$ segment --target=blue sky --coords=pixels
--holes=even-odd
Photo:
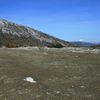
[[[100,0],[0,0],[0,18],[2,18],[15,22],[19,24],[26,25],[37,29],[41,31],[45,32],[49,34],[65,40],[72,41],[82,40],[85,41],[92,41],[90,42],[97,41],[95,42],[99,41],[100,43]]]

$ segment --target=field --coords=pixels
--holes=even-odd
[[[83,48],[78,51],[74,51],[69,49],[60,49],[34,48],[25,48],[13,49],[1,48],[0,51],[0,100],[100,100],[100,52],[95,51],[95,50],[92,51],[88,49]],[[31,77],[37,82],[35,83],[31,83],[24,80],[27,77]],[[82,49],[85,49],[85,52],[82,51]]]

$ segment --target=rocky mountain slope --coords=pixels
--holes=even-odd
[[[12,22],[8,21],[4,19],[0,19],[0,46],[13,47],[28,46],[45,46],[54,47],[58,47],[71,46],[72,44],[68,42],[64,41],[49,35],[45,33],[39,31],[32,28],[21,25],[16,24]]]

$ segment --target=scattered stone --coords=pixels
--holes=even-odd
[[[73,84],[72,87],[74,87]]]
[[[73,79],[78,80],[82,77],[79,76],[73,76]]]
[[[41,95],[36,95],[36,99],[37,98],[41,97]]]
[[[70,94],[66,94],[66,96],[70,96]]]
[[[55,91],[56,94],[60,94],[62,92],[59,91]]]
[[[89,94],[85,96],[88,97],[88,98],[93,96],[90,94]]]
[[[50,95],[52,93],[46,92],[47,95]]]
[[[47,55],[47,53],[45,52],[42,54]]]
[[[84,86],[83,86],[79,86],[83,89],[87,88]]]
[[[74,89],[73,88],[69,88],[66,90],[70,93],[73,93],[74,91]]]

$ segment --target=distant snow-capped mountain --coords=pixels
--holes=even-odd
[[[87,46],[87,47],[91,46],[95,46],[100,44],[100,42],[91,42],[79,41],[73,41],[72,43],[76,46]]]

